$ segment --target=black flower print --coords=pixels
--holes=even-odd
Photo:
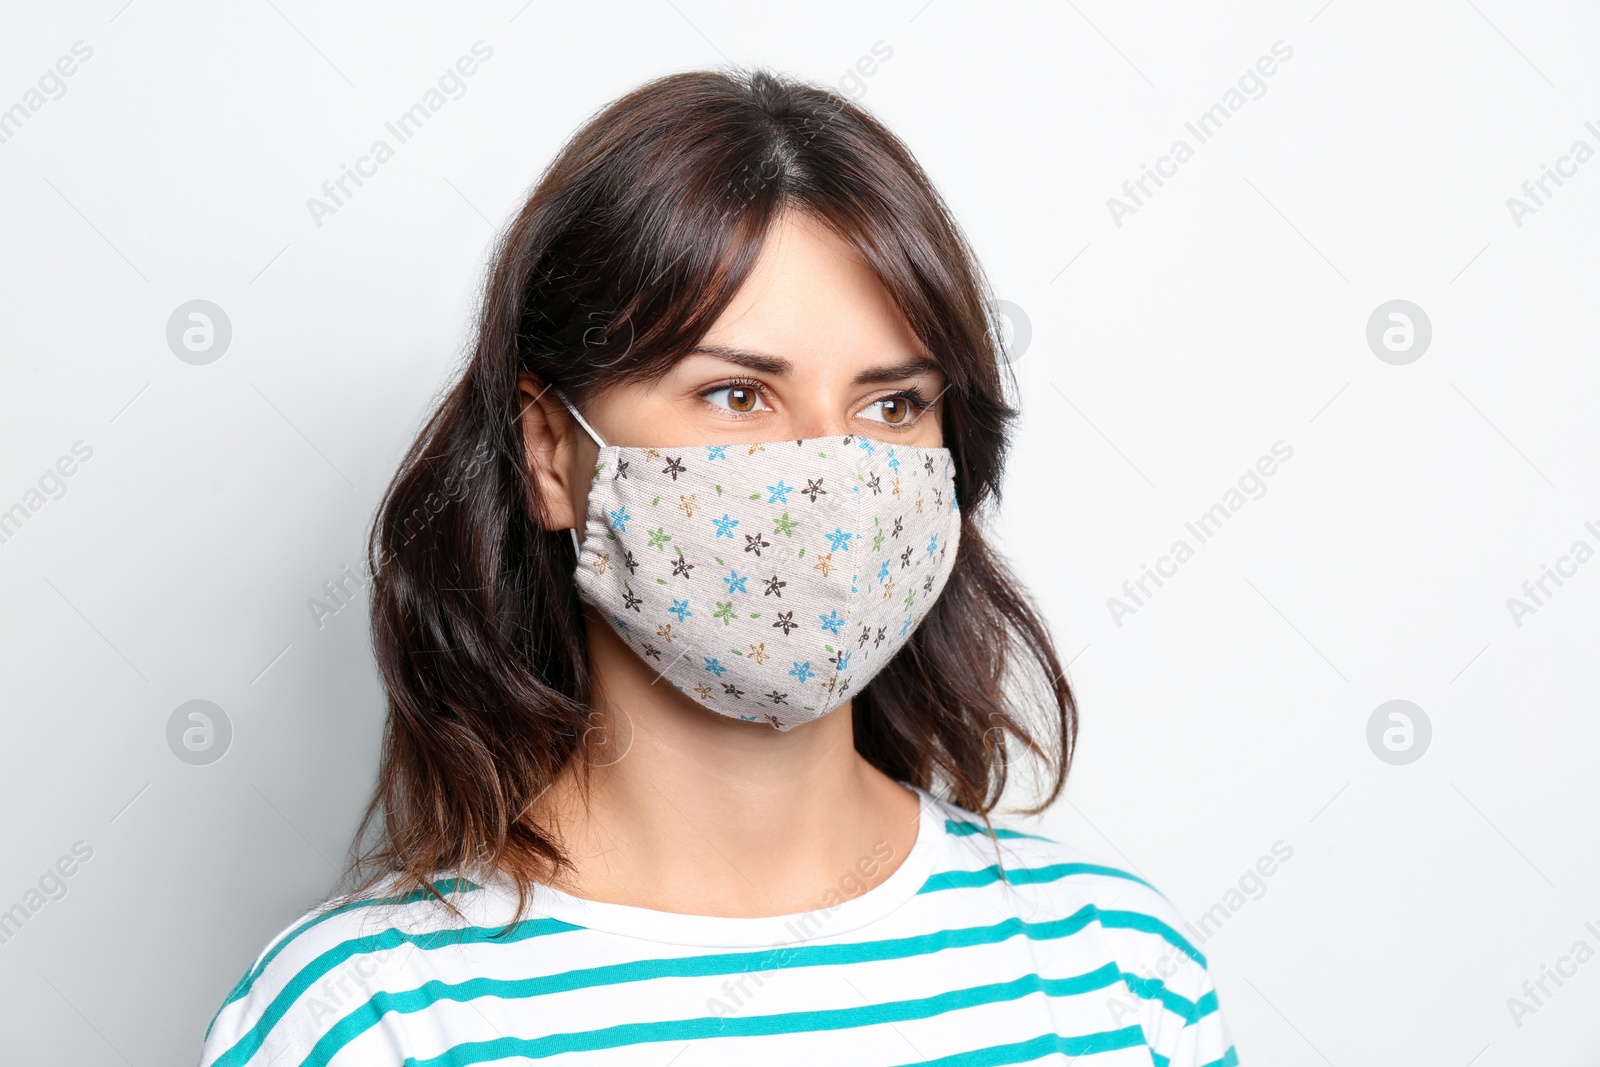
[[[764,540],[761,533],[751,535],[746,535],[746,539],[747,543],[745,547],[745,552],[753,552],[759,558],[761,555],[761,548],[770,547],[770,542]]]
[[[803,489],[799,490],[803,495],[807,495],[814,504],[818,495],[827,495],[827,491],[822,486],[824,478],[819,478],[813,479],[808,479],[807,484]]]
[[[625,550],[623,564],[629,571],[630,575],[636,574],[639,565],[635,559],[631,551]]]
[[[744,696],[744,692],[731,683],[723,683],[723,687],[724,695],[730,696],[736,699]]]
[[[787,695],[774,690],[765,694],[766,698],[770,700],[775,705],[785,704]]]
[[[628,477],[627,471],[630,464],[629,460],[618,460],[617,471],[616,477],[624,479]]]
[[[626,610],[630,608],[636,612],[641,612],[639,605],[643,603],[642,598],[636,596],[631,592],[631,588],[625,587],[624,598],[624,609]]]
[[[673,564],[672,574],[675,576],[680,576],[689,577],[689,572],[697,565],[690,562],[684,557],[680,554]]]
[[[897,516],[894,522],[891,534],[891,538],[899,536],[903,529],[903,516]]]
[[[874,495],[880,495],[882,491],[881,488],[881,477],[875,474],[865,485],[871,489]]]
[[[792,621],[793,619],[793,611],[778,613],[777,620],[771,625],[775,628],[780,628],[786,637],[794,629],[798,628],[799,624]]]
[[[911,558],[914,550],[911,546],[907,546],[900,556],[902,568],[909,567]]]
[[[886,631],[887,627],[879,627],[878,626],[874,643],[874,648],[879,647],[886,638]]]
[[[872,629],[870,625],[864,625],[862,632],[858,641],[858,647],[864,647],[871,638],[872,634]]]
[[[767,587],[763,595],[775,595],[782,599],[781,589],[789,583],[780,579],[775,573],[772,578],[766,580]]]
[[[686,468],[680,463],[681,457],[669,457],[667,459],[667,466],[663,468],[661,473],[670,475],[675,482],[679,474],[686,472]]]
[[[661,656],[661,651],[652,644],[645,642],[642,646],[642,651],[645,656],[659,661]]]

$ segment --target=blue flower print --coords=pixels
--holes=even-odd
[[[717,658],[709,657],[703,657],[705,664],[704,669],[719,677],[726,673],[727,668],[721,665]]]
[[[733,527],[739,525],[740,520],[732,519],[726,512],[721,519],[711,519],[716,528],[716,537],[727,537],[734,540],[734,536],[731,531]]]
[[[748,592],[746,585],[749,576],[739,576],[736,570],[731,570],[729,576],[722,579],[728,586],[728,591],[730,595],[736,592]]]
[[[814,675],[808,660],[806,663],[795,662],[792,669],[787,673],[795,677],[803,684]]]
[[[889,451],[888,465],[890,469],[896,472],[900,469],[901,464],[892,447]]]
[[[626,532],[627,524],[632,518],[625,504],[610,512],[610,520],[612,525],[617,532]]]
[[[931,557],[937,550],[938,535],[936,533],[931,535],[927,550],[927,551]]]
[[[837,671],[844,671],[847,667],[852,653],[847,651],[841,651],[838,656],[837,663]]]
[[[720,459],[727,460],[726,450],[729,445],[723,444],[721,445],[713,445],[707,446],[708,452],[707,458],[708,462]]]
[[[689,607],[687,598],[681,599],[674,598],[672,605],[667,611],[676,616],[680,623],[688,616],[693,614]]]
[[[775,486],[768,486],[766,490],[770,493],[769,503],[787,503],[787,494],[795,488],[788,486],[781,478]]]
[[[841,632],[841,628],[845,621],[835,610],[824,616],[818,616],[824,630],[829,633],[837,635]]]
[[[856,534],[843,532],[841,527],[836,527],[836,532],[829,534],[825,534],[833,551],[849,550],[849,541],[854,538]]]

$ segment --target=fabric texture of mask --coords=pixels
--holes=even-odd
[[[608,446],[568,403],[568,408],[600,446],[575,574],[581,597],[601,610],[622,639],[676,688],[715,712],[784,729],[819,717],[859,692],[905,644],[940,594],[956,560],[960,523],[949,450],[892,444],[853,435],[758,443],[661,447]]]

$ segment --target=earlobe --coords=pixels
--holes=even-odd
[[[532,480],[541,523],[548,530],[568,529],[577,525],[571,497],[572,481],[568,472],[574,460],[572,453],[572,428],[549,386],[529,371],[519,374],[518,386],[521,402],[521,425],[526,463]]]

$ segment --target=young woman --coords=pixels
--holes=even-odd
[[[1072,752],[1077,713],[1049,634],[976,522],[996,494],[1010,419],[981,274],[942,200],[902,143],[838,94],[760,73],[670,75],[624,96],[581,128],[544,176],[498,248],[472,359],[403,462],[372,529],[373,636],[389,699],[386,742],[353,890],[308,913],[270,943],[224,1003],[204,1041],[204,1065],[678,1064],[1082,1064],[1191,1067],[1237,1063],[1206,966],[1171,905],[1138,876],[1089,862],[1070,846],[989,825],[1016,756],[1035,771],[1039,809],[1060,795]]]

